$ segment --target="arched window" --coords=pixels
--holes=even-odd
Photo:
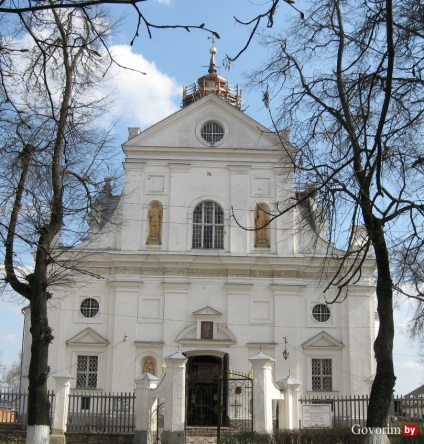
[[[224,220],[224,216],[222,208],[216,203],[212,201],[203,201],[194,209],[193,216],[193,231],[192,248],[201,248],[205,249],[212,248],[223,248]]]

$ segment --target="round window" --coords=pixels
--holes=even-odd
[[[206,122],[201,129],[201,135],[204,140],[209,143],[215,143],[221,140],[224,136],[224,128],[219,124],[215,122]]]
[[[87,298],[82,301],[80,308],[80,311],[83,316],[89,318],[93,317],[97,315],[99,311],[99,302],[96,300],[92,298]]]
[[[327,305],[323,304],[318,304],[313,307],[312,312],[313,317],[316,321],[321,322],[326,322],[329,320],[330,316],[330,310]]]

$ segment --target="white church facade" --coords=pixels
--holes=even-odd
[[[294,190],[291,156],[295,153],[286,131],[276,135],[242,112],[239,91],[233,89],[216,72],[213,54],[209,71],[192,89],[185,89],[182,109],[142,132],[135,128],[129,128],[129,139],[123,145],[125,156],[125,183],[121,196],[114,196],[108,183],[91,219],[91,232],[74,251],[81,251],[79,267],[87,274],[76,274],[71,284],[54,290],[48,318],[54,335],[49,357],[51,374],[65,369],[73,376],[72,389],[111,392],[133,391],[135,377],[145,372],[161,377],[165,371],[164,358],[178,351],[187,356],[187,374],[210,374],[214,371],[250,373],[249,358],[261,352],[273,358],[273,375],[275,381],[290,374],[302,382],[301,394],[365,394],[369,392],[369,379],[376,369],[372,352],[375,324],[372,273],[373,261],[365,262],[360,281],[349,287],[343,303],[327,304],[332,298],[331,290],[324,294],[323,262],[329,247],[323,233],[315,233],[311,226],[301,222],[298,208],[271,220],[279,203],[293,201],[300,190]]]

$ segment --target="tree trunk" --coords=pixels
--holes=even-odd
[[[374,349],[377,366],[376,375],[372,387],[368,410],[367,423],[367,427],[382,427],[386,426],[396,378],[394,374],[393,357],[394,320],[393,319],[393,295],[391,274],[389,258],[384,236],[383,227],[378,223],[374,223],[373,230],[370,237],[374,246],[374,250],[376,255],[377,273],[377,283],[376,287],[377,303],[377,309],[380,324],[377,337],[374,344]]]
[[[32,291],[31,304],[31,333],[32,339],[29,372],[28,424],[27,435],[27,443],[34,444],[46,444],[49,442],[50,429],[50,405],[47,388],[47,381],[50,369],[48,365],[48,348],[53,338],[51,329],[48,324],[47,309],[47,302],[49,295],[47,288],[47,254],[41,245],[37,251],[36,266],[30,282]]]

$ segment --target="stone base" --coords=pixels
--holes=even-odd
[[[54,434],[50,435],[50,444],[66,444],[66,440],[65,435],[61,434],[62,435],[52,435]]]
[[[379,428],[375,428],[373,429],[374,433],[370,434],[372,433],[367,434],[366,438],[364,442],[366,444],[390,444],[390,440],[386,433],[383,433],[377,434],[375,430]]]
[[[163,431],[162,436],[161,443],[164,444],[185,444],[185,432],[183,431],[178,431],[174,432],[168,431]]]
[[[160,242],[159,235],[157,234],[150,234],[146,243],[148,245],[158,245],[162,244]]]
[[[135,429],[134,434],[133,444],[147,444],[148,442],[148,432],[144,430],[136,430]]]
[[[267,239],[261,238],[259,240],[258,238],[255,244],[255,247],[258,248],[269,248],[269,243]]]

